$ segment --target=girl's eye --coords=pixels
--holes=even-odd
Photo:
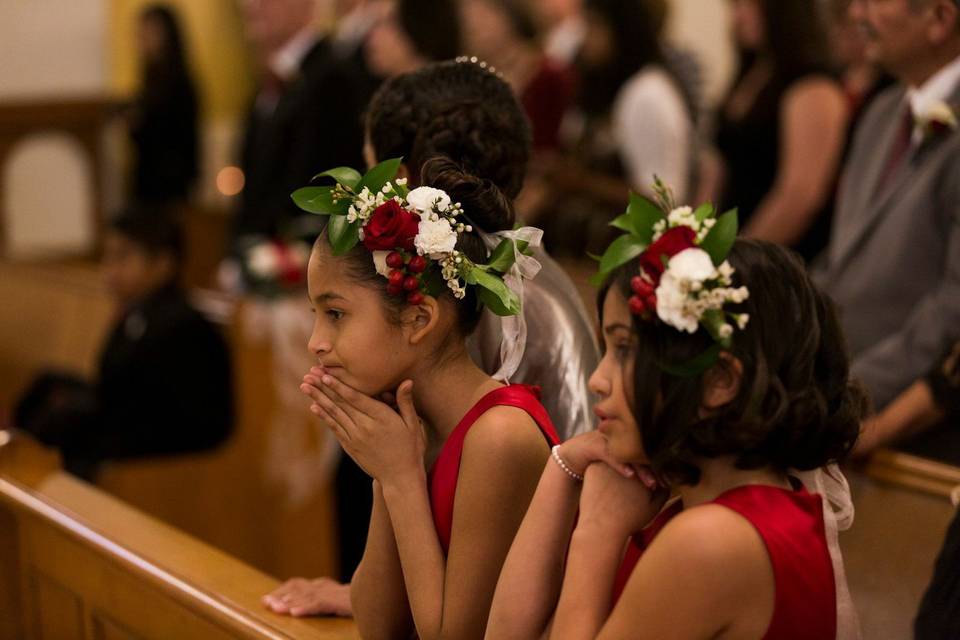
[[[627,360],[630,355],[632,350],[629,344],[617,344],[614,349],[616,357],[619,361],[623,361]]]
[[[335,321],[341,320],[344,314],[342,311],[334,309],[327,309],[326,313],[328,317]]]

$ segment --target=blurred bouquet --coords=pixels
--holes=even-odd
[[[293,294],[299,294],[306,285],[306,274],[311,248],[307,242],[298,240],[286,241],[260,236],[254,236],[246,239],[241,243],[240,262],[245,291],[254,296],[271,299]]]

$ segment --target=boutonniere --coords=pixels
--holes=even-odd
[[[939,101],[934,103],[921,114],[916,117],[916,125],[921,133],[924,142],[936,137],[950,133],[958,128],[958,118],[952,106],[943,101]]]

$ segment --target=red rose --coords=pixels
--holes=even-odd
[[[653,281],[654,286],[657,286],[664,270],[663,257],[669,258],[685,250],[696,246],[694,242],[696,235],[691,227],[681,226],[667,230],[657,241],[652,244],[641,254],[639,258],[642,269]]]
[[[414,239],[418,232],[420,216],[406,210],[394,200],[389,200],[375,210],[364,228],[364,237],[363,244],[369,251],[402,249],[408,251],[414,251]]]

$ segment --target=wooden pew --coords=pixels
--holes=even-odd
[[[41,472],[51,463],[47,455],[26,439],[17,439],[0,449],[0,637],[32,640],[141,638],[214,639],[221,638],[339,640],[357,637],[352,621],[332,619],[299,620],[269,613],[261,605],[259,596],[277,586],[277,581],[214,548],[137,511],[96,488],[59,471]]]
[[[98,483],[102,489],[136,507],[276,577],[334,575],[336,570],[331,498],[328,487],[320,486],[303,500],[292,502],[283,487],[269,481],[265,472],[266,443],[273,434],[270,419],[274,406],[270,345],[250,338],[245,326],[247,311],[243,301],[234,309],[220,307],[226,314],[224,328],[234,359],[237,419],[235,434],[226,445],[210,453],[108,464]],[[96,266],[90,263],[44,265],[0,263],[0,299],[8,302],[0,307],[0,407],[7,406],[39,369],[54,366],[90,375],[95,371],[95,359],[113,316],[112,302],[100,283]],[[313,420],[304,403],[303,420]]]

